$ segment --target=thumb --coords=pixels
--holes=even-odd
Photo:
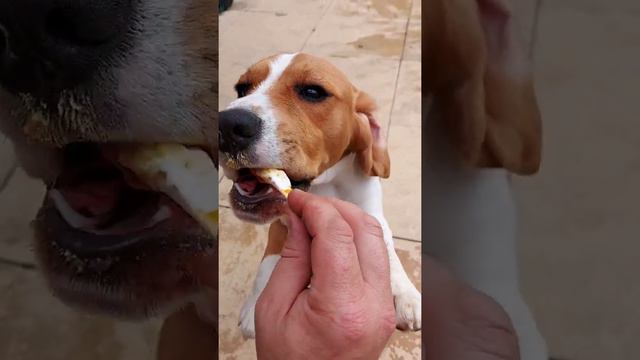
[[[268,307],[272,311],[277,309],[276,313],[281,316],[287,313],[290,308],[292,307],[300,293],[305,290],[309,283],[311,275],[310,244],[310,237],[303,223],[300,218],[291,212],[288,214],[288,234],[283,246],[280,256],[281,256],[271,276],[269,281],[260,298],[259,302]]]

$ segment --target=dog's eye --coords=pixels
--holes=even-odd
[[[311,102],[321,102],[328,98],[330,95],[324,88],[318,85],[302,85],[296,87],[296,91],[302,99]]]
[[[240,84],[236,84],[235,89],[239,98],[246,97],[249,92],[251,88],[251,84],[247,83],[238,83]]]

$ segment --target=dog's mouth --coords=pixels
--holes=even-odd
[[[248,203],[256,203],[264,200],[281,198],[284,199],[284,197],[280,191],[260,177],[255,175],[254,169],[244,168],[237,171],[237,177],[234,181],[234,190]],[[311,180],[299,180],[297,181],[290,178],[292,188],[299,189],[305,191],[309,188]]]
[[[174,304],[178,305],[201,292],[198,276],[189,266],[214,253],[215,238],[167,195],[153,190],[133,173],[118,162],[115,154],[121,144],[73,143],[62,148],[62,168],[57,178],[49,185],[45,201],[34,223],[37,253],[45,274],[55,294],[64,301],[72,306],[129,318],[146,318]]]
[[[161,222],[173,217],[182,217],[189,216],[183,209],[167,196],[152,189],[132,172],[117,162],[113,154],[117,151],[117,145],[99,145],[88,143],[77,143],[66,146],[63,150],[63,169],[54,183],[49,186],[48,196],[64,220],[74,229],[98,236],[120,236],[127,237],[142,231],[149,230]],[[85,252],[89,247],[98,252],[102,246],[98,243],[94,242],[85,244],[65,244],[74,248],[79,247],[77,252]]]
[[[225,173],[233,182],[233,186],[230,192],[230,201],[235,214],[243,220],[260,223],[264,223],[269,221],[274,218],[283,214],[286,206],[286,199],[284,195],[272,185],[260,177],[255,174],[256,168],[241,168],[237,170],[232,170],[226,169]],[[295,179],[288,175],[292,188],[304,191],[308,190],[313,179]]]
[[[127,235],[148,229],[167,219],[176,209],[162,194],[152,191],[132,173],[106,157],[99,146],[88,144],[73,144],[64,148],[64,168],[54,183],[49,189],[48,195],[65,221],[75,229],[95,235]],[[86,244],[95,247],[96,244]]]

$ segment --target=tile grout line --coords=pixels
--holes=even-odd
[[[8,259],[0,257],[0,264],[13,267],[17,267],[26,270],[32,270],[36,269],[36,268],[35,264],[31,263]]]
[[[17,160],[14,158],[13,164],[11,166],[9,170],[0,182],[0,192],[2,192],[8,185],[12,177],[15,173],[18,167]]]
[[[327,6],[324,10],[322,14],[319,18],[317,22],[315,23],[313,28],[309,35],[308,35],[300,49],[300,52],[303,52],[308,43],[308,42],[313,35],[317,30],[317,28],[320,23],[325,17],[329,10],[334,4],[337,0],[332,0]]]
[[[409,27],[411,22],[411,15],[415,1],[411,1],[411,6],[410,6],[405,27],[402,50],[399,61],[398,69],[396,75],[394,90],[390,109],[389,114],[389,121],[387,125],[386,138],[387,142],[389,141],[391,125],[392,123],[392,117],[394,110],[397,94],[399,82],[399,78],[401,73],[404,56],[407,44]]]
[[[407,238],[399,236],[393,236],[394,239],[399,240],[412,242],[417,243],[421,243],[421,241],[419,240],[413,239],[411,238]]]

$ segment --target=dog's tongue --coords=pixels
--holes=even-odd
[[[256,178],[246,178],[248,179],[244,179],[237,181],[238,186],[244,191],[248,193],[253,193],[255,190],[257,186],[258,182]]]
[[[94,181],[86,182],[62,188],[59,189],[69,205],[77,212],[88,217],[95,217],[107,214],[114,210],[119,200],[119,196],[122,192],[125,185],[122,179],[110,179],[112,180]]]

